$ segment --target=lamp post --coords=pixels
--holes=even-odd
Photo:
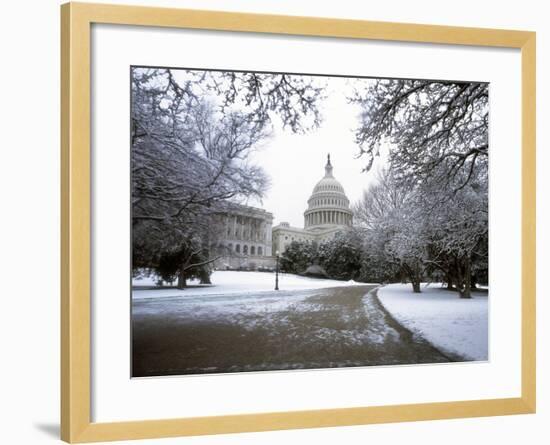
[[[279,289],[278,283],[279,265],[279,252],[277,249],[276,254],[276,269],[275,286],[275,290],[278,291]]]

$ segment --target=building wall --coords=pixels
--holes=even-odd
[[[322,243],[331,240],[338,233],[349,229],[349,227],[339,225],[321,229],[311,230],[298,228],[287,225],[284,223],[273,228],[273,249],[274,253],[278,251],[282,255],[286,249],[293,241],[297,241]]]
[[[273,253],[276,254],[278,250],[279,254],[283,253],[291,242],[296,241],[311,242],[316,241],[316,235],[308,230],[289,226],[287,223],[283,223],[273,228]]]
[[[272,229],[273,215],[265,210],[248,206],[236,206],[232,210],[220,215],[222,222],[222,229],[224,233],[221,241],[222,257],[216,262],[215,267],[225,269],[255,269],[259,267],[271,268],[271,262],[274,268],[274,259],[272,259]]]

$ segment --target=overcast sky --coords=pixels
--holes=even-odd
[[[283,131],[280,127],[276,129],[274,136],[264,147],[256,152],[253,159],[265,169],[271,180],[271,186],[262,203],[249,201],[250,205],[260,206],[274,215],[274,225],[284,221],[289,222],[292,226],[303,227],[303,213],[307,207],[307,201],[311,194],[316,183],[324,176],[327,154],[330,153],[332,164],[334,168],[333,175],[343,186],[346,193],[352,204],[360,198],[364,190],[373,179],[384,161],[381,157],[377,160],[369,173],[361,172],[367,162],[366,158],[357,158],[358,148],[354,141],[353,129],[357,124],[358,107],[347,103],[344,94],[350,83],[344,78],[330,78],[328,91],[329,95],[323,105],[323,122],[319,128],[304,135],[296,135],[289,130]]]

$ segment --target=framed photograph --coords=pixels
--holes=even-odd
[[[77,3],[62,5],[62,318],[62,439],[71,443],[535,413],[535,34],[531,32]]]

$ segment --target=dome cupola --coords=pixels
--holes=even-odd
[[[352,222],[352,213],[349,207],[349,200],[345,194],[343,186],[333,177],[333,167],[328,153],[324,177],[316,184],[308,201],[308,208],[304,214],[305,222],[305,228],[322,228],[332,226],[351,226]]]

